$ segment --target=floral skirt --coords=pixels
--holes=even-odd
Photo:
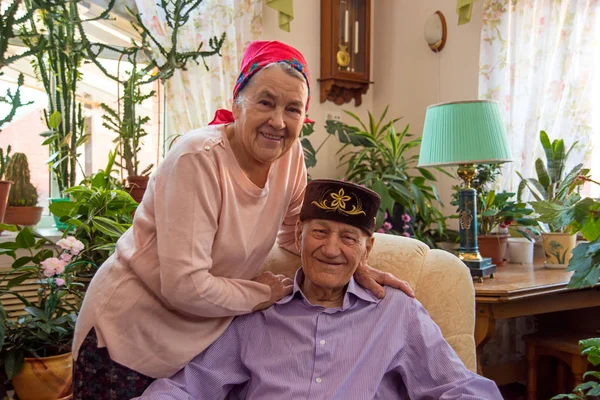
[[[81,346],[77,359],[74,364],[73,383],[73,400],[122,400],[140,396],[147,387],[152,383],[154,379],[130,369],[110,359],[107,348],[98,348],[97,335],[92,327]]]

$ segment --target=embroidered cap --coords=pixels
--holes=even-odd
[[[300,220],[319,219],[331,220],[348,224],[360,228],[371,236],[375,227],[377,213],[381,202],[380,196],[375,192],[362,186],[346,181],[323,179],[317,179],[309,182],[306,188],[303,205],[300,214]]]

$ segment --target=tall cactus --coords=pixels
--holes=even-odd
[[[6,179],[13,182],[9,195],[8,206],[36,206],[38,201],[38,195],[37,190],[32,184],[30,180],[30,171],[26,154],[20,153],[14,153],[7,167],[6,175]]]

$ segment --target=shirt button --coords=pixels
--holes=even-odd
[[[322,381],[322,379],[320,378],[316,378],[316,382],[319,383],[323,382]]]
[[[324,340],[320,340],[320,344],[323,345],[327,342]]]

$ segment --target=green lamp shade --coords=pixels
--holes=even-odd
[[[509,148],[505,130],[498,103],[487,101],[467,101],[438,104],[428,107],[426,114],[419,158],[419,167],[432,166],[440,166],[461,164],[500,163],[511,161],[511,153]]]

